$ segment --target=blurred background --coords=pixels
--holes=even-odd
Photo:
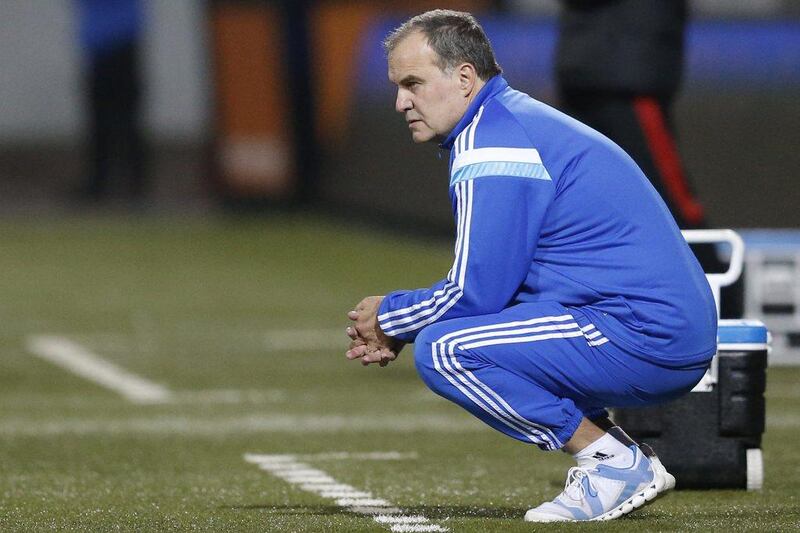
[[[430,393],[416,374],[411,346],[386,370],[346,361],[346,311],[366,295],[429,285],[451,266],[454,232],[446,175],[448,158],[434,145],[414,145],[395,104],[381,43],[386,33],[409,16],[438,6],[473,11],[484,25],[510,85],[579,116],[625,146],[651,178],[661,174],[665,198],[683,226],[735,228],[747,242],[743,284],[723,297],[723,313],[764,320],[772,334],[766,416],[746,421],[755,436],[764,433],[764,491],[704,491],[700,511],[697,492],[677,493],[642,515],[645,530],[724,530],[732,519],[752,531],[796,530],[800,426],[800,205],[800,3],[796,0],[689,0],[644,0],[279,1],[251,0],[0,0],[0,472],[0,530],[373,531],[379,525],[269,475],[243,459],[243,454],[298,454],[334,477],[456,531],[527,531],[524,510],[560,490],[568,456],[532,460],[530,449],[491,431],[461,408]],[[734,405],[763,409],[762,390],[730,389]],[[398,451],[405,460],[356,462],[344,452]],[[725,260],[725,249],[704,249],[706,265]],[[565,90],[565,72],[579,72],[572,93]],[[765,386],[761,370],[743,383]]]
[[[0,212],[14,220],[99,213],[172,214],[208,217],[222,213],[316,213],[343,218],[368,229],[395,228],[424,237],[450,238],[453,222],[443,180],[447,161],[435,146],[414,146],[393,107],[394,97],[380,43],[388,31],[411,14],[439,6],[474,11],[484,25],[511,85],[559,108],[561,104],[555,81],[555,59],[561,10],[580,1],[536,0],[393,1],[141,0],[4,0],[0,5]],[[671,117],[683,166],[713,227],[778,230],[744,232],[750,246],[750,302],[744,306],[751,316],[780,315],[789,347],[800,343],[798,309],[800,198],[796,182],[800,157],[800,4],[793,0],[691,0],[679,89]]]
[[[67,206],[94,177],[92,128],[97,122],[102,136],[110,137],[107,190],[82,191],[119,200],[129,193],[162,207],[208,209],[228,202],[235,204],[313,202],[320,207],[360,205],[403,220],[411,217],[449,229],[451,214],[440,206],[444,195],[436,146],[414,147],[393,110],[393,96],[380,43],[386,32],[409,14],[436,6],[472,10],[480,15],[510,84],[558,107],[553,78],[559,2],[555,0],[400,2],[221,0],[4,0],[0,5],[0,198],[4,212]],[[693,0],[687,31],[684,78],[675,112],[680,151],[710,218],[717,226],[800,228],[795,172],[800,162],[800,4],[789,0]],[[125,191],[125,180],[142,180],[136,185]],[[102,125],[104,113],[116,117]]]

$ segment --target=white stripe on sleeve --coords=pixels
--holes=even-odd
[[[386,313],[378,317],[381,328],[386,335],[395,335],[418,329],[437,320],[461,298],[466,280],[466,271],[468,263],[469,243],[469,234],[471,225],[473,184],[470,180],[456,184],[455,189],[457,200],[458,231],[456,256],[448,277],[451,283],[445,286],[447,292],[435,299],[430,299],[408,307]]]

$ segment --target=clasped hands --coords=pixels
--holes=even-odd
[[[377,314],[384,296],[371,296],[363,299],[352,311],[347,313],[348,318],[353,321],[353,325],[346,327],[346,333],[351,340],[346,356],[349,360],[361,359],[362,365],[366,366],[372,363],[377,363],[382,367],[386,366],[395,359],[405,343],[384,335],[378,323]]]

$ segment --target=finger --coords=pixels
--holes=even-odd
[[[360,361],[363,366],[367,366],[374,363],[379,362],[379,360],[376,360],[368,354],[366,355],[360,359]]]
[[[348,350],[351,350],[357,347],[367,345],[367,344],[364,340],[359,338],[359,339],[352,340],[348,347]],[[369,349],[365,351],[371,351]]]
[[[347,358],[351,360],[356,359],[362,357],[367,353],[367,349],[366,345],[362,345],[351,348],[345,354]]]
[[[392,351],[387,348],[381,348],[375,351],[369,352],[362,358],[362,363],[366,360],[367,364],[375,362],[379,363],[381,367],[388,365],[388,363],[396,359],[397,355]]]
[[[359,346],[355,346],[350,348],[345,354],[347,358],[351,360],[363,357],[365,355],[368,353],[367,347],[364,344]]]
[[[346,327],[346,332],[347,336],[354,340],[358,339],[358,334],[355,328],[351,326]]]
[[[380,351],[374,351],[365,353],[361,359],[362,360],[362,364],[366,365],[372,363],[379,363],[383,358]]]
[[[359,315],[359,314],[357,311],[353,310],[347,313],[348,318],[355,321],[356,320],[358,319]]]
[[[387,366],[391,361],[393,361],[397,358],[397,354],[393,351],[389,349],[385,349],[381,351],[381,357],[380,366],[383,367]]]

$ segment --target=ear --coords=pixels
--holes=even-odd
[[[478,79],[477,73],[475,67],[469,63],[463,63],[457,68],[459,88],[465,98],[471,95]]]

